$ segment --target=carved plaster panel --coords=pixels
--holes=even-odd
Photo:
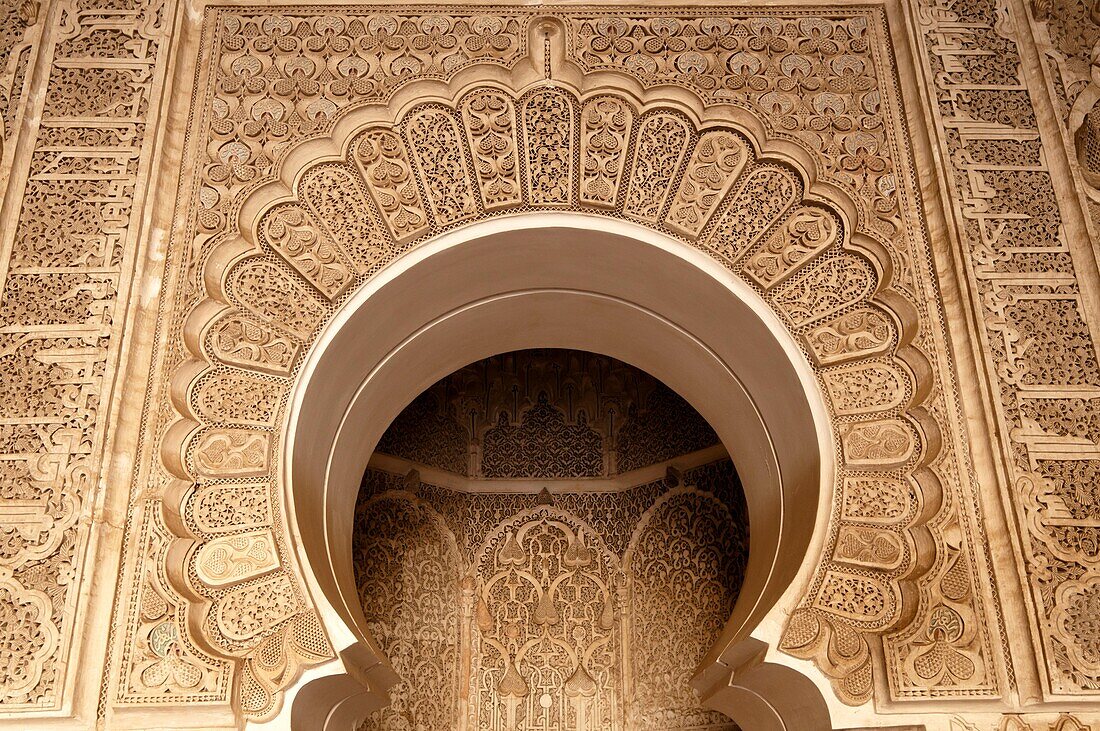
[[[165,75],[166,44],[172,30],[172,16],[161,2],[60,2],[49,5],[23,0],[0,3],[0,175],[6,200],[0,231],[0,546],[0,646],[5,647],[0,670],[0,713],[27,711],[59,715],[72,697],[69,683],[79,669],[79,649],[90,641],[80,627],[88,610],[89,551],[103,525],[94,513],[101,491],[116,377],[134,267],[139,258],[139,233]],[[166,663],[176,656],[174,616],[153,641],[143,625],[137,632]],[[47,48],[37,47],[47,17],[51,24]]]
[[[967,284],[980,340],[978,359],[990,383],[995,424],[1002,446],[997,458],[1004,464],[1005,493],[1019,529],[1015,551],[1029,578],[1029,622],[1041,648],[1040,681],[1047,696],[1094,696],[1100,688],[1100,673],[1087,659],[1094,643],[1082,626],[1097,575],[1095,542],[1100,523],[1095,497],[1096,474],[1100,474],[1100,435],[1093,424],[1100,404],[1100,374],[1096,338],[1096,262],[1071,184],[1071,171],[1059,162],[1056,138],[1051,138],[1039,111],[1047,101],[1040,89],[1027,90],[1026,50],[1014,37],[1028,19],[1015,8],[987,2],[947,3],[923,3],[922,46],[927,67],[939,87],[938,103],[933,110],[948,171]],[[1055,3],[1051,28],[1066,50],[1097,33],[1083,17],[1085,3]],[[1081,93],[1073,79],[1062,78],[1067,93]],[[1081,69],[1080,48],[1071,66]]]
[[[719,439],[707,422],[682,398],[645,372],[614,359],[586,352],[548,349],[504,354],[471,364],[432,386],[400,414],[381,439],[377,451],[472,478],[551,479],[605,477],[641,468],[719,444]]]
[[[851,704],[868,700],[878,674],[889,700],[1000,698],[1014,686],[963,429],[884,11],[876,6],[710,10],[569,7],[417,9],[289,7],[283,10],[210,6],[204,10],[192,109],[135,477],[112,663],[111,704],[238,703],[245,716],[267,718],[301,666],[331,656],[295,570],[286,539],[277,450],[289,391],[304,353],[342,299],[387,263],[438,232],[514,211],[570,209],[642,223],[710,254],[763,295],[802,345],[831,411],[840,469],[822,566],[785,635],[784,650],[816,661]],[[61,709],[84,577],[90,518],[100,485],[124,327],[134,314],[131,276],[145,242],[139,227],[159,124],[174,4],[0,1],[0,176],[8,181],[2,217],[0,480],[0,592],[5,595],[1,645],[18,649],[0,669],[3,711]],[[1097,204],[1070,189],[1076,172],[1088,183],[1100,137],[1091,54],[1099,34],[1085,2],[1033,3],[1047,76],[1029,66],[1031,23],[1020,2],[915,2],[913,28],[954,211],[957,241],[1004,474],[1002,491],[1019,531],[1014,536],[1045,691],[1051,696],[1093,696],[1100,688],[1100,658],[1088,620],[1100,597],[1095,499],[1100,449],[1095,263],[1080,215]],[[340,155],[290,165],[287,155],[353,117],[361,124]],[[279,173],[296,184],[252,221],[239,218],[243,199]],[[1066,126],[1069,166],[1053,153],[1047,93]],[[433,102],[388,109],[393,93],[429,82]]]
[[[355,554],[360,596],[371,630],[404,680],[391,691],[392,704],[366,721],[364,729],[398,729],[426,722],[440,728],[543,729],[600,727],[612,729],[735,728],[723,715],[704,709],[688,681],[727,620],[743,579],[749,539],[744,497],[731,462],[722,460],[685,471],[678,482],[661,480],[610,493],[570,492],[570,481],[556,482],[554,494],[463,493],[376,470],[365,473],[356,514]]]
[[[494,9],[438,15],[365,10],[329,16],[306,8],[277,15],[209,8],[189,151],[194,166],[182,198],[170,270],[176,277],[165,321],[171,335],[159,367],[177,397],[162,388],[154,424],[174,487],[197,557],[214,534],[199,528],[186,511],[206,482],[252,480],[282,514],[272,446],[282,421],[296,361],[342,298],[381,266],[436,232],[513,210],[572,209],[645,223],[711,255],[758,290],[804,346],[833,410],[841,470],[828,545],[804,606],[793,616],[782,648],[818,662],[845,701],[860,704],[872,695],[876,643],[885,642],[888,687],[895,698],[999,697],[1006,681],[995,608],[983,603],[990,590],[961,434],[954,384],[881,10],[868,7],[735,13],[545,10],[554,23],[535,28],[529,11]],[[192,558],[180,572],[198,597],[189,614],[212,652],[242,661],[248,687],[264,689],[241,704],[246,714],[272,714],[277,690],[292,678],[295,659],[271,674],[257,666],[256,645],[287,647],[293,606],[309,614],[297,583],[275,579],[294,566],[278,533],[279,566],[249,598],[284,620],[247,639],[219,624],[241,600],[229,590],[200,581]],[[362,119],[340,158],[283,171],[279,160],[303,140],[324,137],[335,119]],[[298,181],[253,221],[237,220],[238,199],[279,172]],[[434,101],[392,111],[381,104],[394,90],[425,78],[447,81],[462,76]],[[207,389],[248,381],[268,395],[226,412],[209,411]],[[951,677],[922,669],[935,641],[967,659]],[[525,89],[510,86],[531,52],[545,80]],[[853,517],[877,503],[871,514],[896,516],[871,528]],[[682,88],[675,107],[647,88]],[[494,84],[478,83],[474,68],[493,69]],[[961,631],[935,629],[949,615]],[[841,497],[859,492],[862,503],[848,506]]]

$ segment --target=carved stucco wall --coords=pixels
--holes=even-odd
[[[276,488],[271,444],[297,359],[335,303],[386,261],[436,231],[511,208],[566,205],[646,222],[718,256],[767,295],[803,340],[833,409],[843,473],[822,572],[789,627],[783,649],[816,659],[846,701],[900,706],[910,701],[1095,699],[1100,662],[1088,621],[1097,593],[1094,486],[1098,460],[1097,272],[1079,130],[1091,105],[1087,64],[1096,32],[1083,4],[916,0],[888,12],[876,5],[750,11],[538,9],[561,23],[547,68],[589,72],[583,106],[567,78],[552,90],[509,90],[507,74],[529,55],[530,10],[255,9],[208,6],[182,16],[174,3],[80,2],[0,4],[0,88],[4,109],[1,324],[4,371],[0,578],[5,712],[65,710],[75,697],[74,652],[109,669],[99,713],[176,704],[219,708],[235,697],[246,716],[270,715],[299,668],[330,652],[290,570]],[[238,310],[199,340],[188,316],[206,293],[207,259],[237,228],[240,196],[274,174],[285,151],[421,78],[447,80],[481,63],[500,84],[476,95],[469,81],[448,102],[403,111],[392,133],[382,110],[344,163],[308,172],[315,179],[342,175],[361,187],[358,199],[288,201],[256,223],[260,249],[218,286]],[[77,629],[98,621],[77,599],[93,582],[87,558],[99,543],[111,563],[123,547],[110,647]],[[798,318],[829,308],[796,302],[823,292],[821,282],[859,271],[865,282],[850,314],[817,324]],[[770,140],[788,141],[815,159],[805,175],[723,123],[748,112]],[[253,578],[239,584],[168,549],[197,535],[199,555],[232,555]],[[207,425],[184,462],[159,449],[179,409]],[[168,379],[195,357],[218,364],[195,388],[193,405],[174,405]],[[723,212],[752,181],[771,181],[757,220],[736,221]],[[656,159],[650,180],[687,168],[687,183],[669,178],[660,202],[632,193],[630,181]],[[905,559],[891,568],[852,549],[877,535],[901,542]],[[754,231],[792,210],[774,243],[713,231]],[[687,91],[675,113],[647,89],[662,82]],[[356,204],[361,228],[327,227]],[[115,571],[87,601],[109,606]],[[874,608],[851,604],[851,591],[884,597]],[[175,87],[186,90],[170,119],[161,110]],[[172,181],[147,208],[151,180]],[[246,622],[240,608],[263,605],[261,621]],[[116,386],[124,352],[127,378],[137,395]],[[147,265],[150,288],[136,287],[135,267]],[[297,294],[298,310],[278,311],[288,291]],[[176,23],[179,57],[167,54]]]
[[[356,554],[361,598],[373,633],[404,680],[390,692],[394,703],[368,721],[366,728],[396,729],[423,722],[439,728],[458,728],[465,717],[471,728],[520,728],[535,729],[579,728],[578,712],[602,728],[732,728],[728,719],[703,709],[688,682],[731,611],[743,573],[747,541],[743,500],[730,462],[724,460],[683,472],[683,487],[663,479],[615,493],[571,492],[564,481],[553,495],[464,493],[374,470],[365,475],[356,522]]]
[[[433,385],[401,412],[382,437],[376,451],[471,478],[582,479],[611,476],[664,462],[720,443],[710,425],[679,395],[641,370],[611,358],[581,351],[545,350],[506,353],[470,365]]]
[[[352,105],[338,77],[323,94],[301,49],[373,47],[381,56],[377,66],[349,61],[347,74],[382,97],[407,63],[445,78],[478,57],[520,72],[527,37],[508,28],[532,27],[512,13],[467,20],[393,16],[323,20],[320,16],[219,17],[213,42],[227,44],[216,88],[237,90],[209,107],[209,125],[232,137],[206,148],[215,158],[195,193],[197,239],[214,248],[204,275],[230,307],[202,305],[185,325],[197,335],[173,387],[194,399],[165,436],[176,480],[276,474],[268,452],[297,358],[340,299],[380,265],[435,232],[513,210],[574,208],[648,224],[712,254],[762,293],[802,343],[836,415],[837,454],[843,465],[827,558],[783,642],[786,652],[816,659],[846,701],[860,704],[872,695],[874,638],[884,637],[888,683],[898,698],[950,696],[998,697],[1006,674],[1003,651],[994,651],[999,626],[977,537],[976,506],[958,441],[956,396],[916,196],[916,179],[904,141],[881,9],[852,7],[827,14],[747,15],[734,18],[613,18],[599,12],[567,14],[539,52],[545,81],[526,90],[474,82],[448,93],[453,101],[421,104],[399,113],[396,127],[379,120],[344,142],[345,160],[326,161],[298,172],[296,189],[263,206],[254,234],[258,247],[201,228],[221,221],[218,202],[264,178],[295,125],[323,127],[318,108],[390,119],[388,108]],[[190,584],[205,600],[191,607],[192,618],[213,630],[240,589],[206,588],[201,580]],[[688,89],[700,119],[662,104],[644,88],[669,81]],[[298,595],[284,603],[269,594],[272,625],[307,612]],[[780,152],[784,140],[819,156],[808,171]],[[746,115],[764,128],[762,140],[722,122]],[[583,102],[558,73],[586,71]],[[256,680],[270,694],[253,698],[267,712],[280,681]],[[251,652],[227,638],[213,640],[221,653]],[[442,21],[460,40],[430,41]],[[644,100],[636,103],[615,89],[634,84]],[[265,102],[274,93],[295,101],[294,109]],[[200,558],[218,539],[199,532]],[[292,590],[286,579],[266,578],[269,589]],[[362,36],[355,44],[335,33],[337,27]],[[252,572],[287,567],[285,556]],[[241,98],[259,105],[242,118]],[[902,603],[915,590],[922,603]],[[180,302],[175,317],[191,311]]]
[[[371,632],[403,680],[389,693],[393,703],[366,722],[365,729],[439,728],[614,729],[735,728],[726,717],[703,708],[689,681],[730,615],[743,579],[748,546],[748,523],[744,495],[731,461],[713,455],[719,439],[701,416],[671,390],[642,371],[609,358],[579,351],[541,350],[505,354],[474,363],[432,386],[399,414],[379,443],[378,452],[399,457],[365,473],[357,504],[354,549],[359,593]],[[652,465],[673,469],[655,480],[636,473],[614,489],[593,480]],[[453,489],[431,483],[427,467],[472,479]]]

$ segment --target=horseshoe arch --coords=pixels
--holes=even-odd
[[[377,699],[389,677],[363,626],[350,567],[351,512],[360,475],[376,440],[400,409],[429,383],[467,363],[503,350],[549,345],[598,351],[641,367],[682,393],[715,428],[743,476],[753,529],[745,586],[709,668],[736,667],[760,654],[748,636],[804,567],[807,600],[793,614],[781,647],[792,655],[814,658],[844,700],[859,702],[871,694],[871,640],[912,619],[911,582],[936,559],[922,525],[938,506],[938,487],[927,465],[937,451],[939,426],[919,404],[929,389],[929,367],[912,342],[916,320],[914,307],[890,287],[891,259],[883,244],[862,231],[860,205],[818,175],[807,150],[773,138],[763,123],[739,107],[700,104],[689,91],[643,87],[628,77],[608,72],[585,75],[566,62],[539,56],[559,31],[551,24],[530,61],[491,82],[475,67],[446,82],[420,81],[398,92],[389,103],[354,108],[328,134],[287,151],[278,180],[254,188],[240,204],[237,233],[221,242],[204,265],[207,299],[195,305],[183,332],[193,357],[172,376],[173,400],[180,417],[161,443],[164,462],[178,479],[166,501],[177,540],[169,557],[171,576],[189,598],[188,620],[213,653],[242,663],[238,695],[244,712],[260,720],[278,713],[280,692],[305,668],[338,655],[354,683],[330,675],[299,686],[298,693],[334,707],[355,693]],[[847,508],[842,496],[855,492],[885,511],[862,515]],[[840,547],[855,542],[877,550],[849,555]],[[713,686],[717,677],[704,671],[697,680]]]

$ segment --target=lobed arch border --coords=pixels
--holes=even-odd
[[[920,405],[931,389],[931,371],[926,357],[912,344],[918,326],[917,309],[901,295],[889,289],[893,268],[888,246],[861,226],[866,214],[862,205],[838,186],[817,176],[813,154],[799,141],[782,137],[745,108],[734,105],[704,105],[694,91],[668,84],[645,87],[632,76],[608,70],[585,74],[565,57],[560,42],[549,43],[556,77],[548,81],[543,72],[545,43],[529,43],[532,55],[508,71],[495,64],[475,64],[456,72],[451,81],[419,80],[397,89],[388,102],[353,107],[339,114],[327,134],[291,147],[279,158],[277,180],[260,182],[241,195],[233,211],[238,233],[219,242],[204,267],[206,299],[196,305],[184,328],[184,339],[194,358],[177,369],[172,378],[172,401],[181,418],[170,428],[162,444],[162,456],[170,471],[179,479],[167,497],[170,525],[179,538],[169,555],[169,574],[192,603],[188,616],[193,635],[202,639],[210,600],[192,585],[187,568],[200,544],[184,517],[192,476],[184,449],[202,422],[190,403],[201,379],[212,370],[203,343],[207,328],[228,309],[223,275],[261,248],[255,226],[267,211],[284,202],[296,200],[301,174],[314,165],[341,159],[358,133],[373,126],[391,127],[420,104],[436,103],[452,106],[474,87],[492,87],[515,97],[551,85],[571,91],[581,103],[610,92],[631,102],[640,114],[653,108],[671,109],[691,120],[699,133],[718,128],[732,129],[748,140],[757,159],[774,160],[794,170],[803,184],[802,201],[823,205],[837,214],[847,234],[845,248],[856,252],[874,269],[879,281],[867,300],[889,315],[896,331],[892,354],[904,365],[912,392],[904,413],[923,444],[919,459],[909,471],[923,501],[907,530],[912,566],[896,583],[898,614],[890,625],[870,633],[877,634],[902,626],[916,613],[918,602],[912,582],[930,568],[936,560],[934,542],[923,523],[937,510],[940,491],[936,476],[925,467],[939,450],[940,430],[932,417]],[[871,663],[870,653],[861,651],[859,662],[836,663],[819,647],[802,655],[796,646],[791,654],[814,657],[833,680]],[[531,34],[540,39],[561,36],[559,21],[531,22]],[[843,699],[857,702],[865,699],[838,688]],[[429,239],[453,227],[434,227],[423,240]],[[218,647],[206,647],[222,655]]]

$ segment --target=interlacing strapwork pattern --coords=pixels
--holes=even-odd
[[[1100,474],[1100,366],[1095,309],[1090,315],[1089,290],[1096,293],[1095,257],[1088,255],[1087,231],[1074,224],[1071,171],[1053,162],[1056,157],[1036,112],[1046,100],[1028,92],[1023,64],[1024,51],[1003,24],[1027,21],[993,2],[970,0],[962,3],[923,2],[923,41],[928,69],[939,85],[936,115],[958,205],[955,219],[962,233],[962,252],[983,351],[982,363],[993,389],[993,409],[1000,436],[1011,507],[1021,527],[1018,560],[1029,577],[1028,613],[1033,635],[1042,646],[1041,677],[1045,692],[1055,696],[1095,696],[1100,690],[1097,637],[1092,627],[1100,581],[1100,502],[1096,491]],[[1059,108],[1067,116],[1085,90],[1091,46],[1100,38],[1100,30],[1089,17],[1091,3],[1075,1],[1035,5],[1057,47],[1047,54]],[[952,633],[928,628],[922,643]]]
[[[743,495],[731,462],[723,460],[684,472],[682,488],[663,481],[640,485],[620,493],[555,493],[551,506],[534,494],[461,493],[422,482],[412,493],[401,477],[376,470],[367,471],[357,507],[354,550],[360,598],[371,630],[403,680],[391,691],[392,705],[368,719],[363,728],[390,731],[419,726],[536,731],[563,729],[734,729],[727,718],[704,709],[688,683],[731,612],[744,575],[748,546],[748,526]]]
[[[161,2],[81,0],[48,8],[53,21],[48,48],[37,47],[46,10],[35,0],[0,2],[0,186],[8,199],[0,240],[0,530],[0,711],[56,712],[64,707],[83,633],[76,630],[87,599],[88,554],[94,507],[99,503],[115,376],[132,277],[139,250],[139,228],[165,71],[164,62],[172,15]],[[158,632],[143,623],[136,639],[144,649],[139,673],[173,689],[205,687],[205,679],[190,666],[189,652],[177,638],[171,607],[154,593],[146,593],[144,618],[172,620]],[[38,72],[38,94],[28,94],[29,76],[39,55],[50,60]]]
[[[645,225],[711,255],[760,294],[805,350],[834,418],[838,468],[830,533],[806,602],[791,619],[783,649],[816,660],[850,704],[870,699],[876,644],[885,635],[896,667],[926,668],[941,643],[968,661],[950,663],[957,672],[889,672],[886,683],[897,698],[996,697],[1003,691],[1003,668],[990,631],[999,621],[984,604],[987,558],[974,542],[977,508],[963,451],[954,383],[906,141],[881,9],[870,7],[706,13],[544,8],[563,31],[547,41],[588,85],[581,91],[560,80],[515,90],[502,80],[528,60],[529,11],[503,8],[398,13],[369,8],[334,14],[293,8],[278,16],[245,9],[209,8],[188,147],[191,162],[181,196],[162,323],[167,344],[158,357],[138,481],[154,495],[166,491],[196,545],[178,571],[201,600],[186,605],[189,627],[202,627],[206,644],[241,674],[241,709],[255,718],[271,715],[300,665],[327,656],[324,645],[306,642],[314,622],[285,541],[277,449],[291,387],[304,352],[350,291],[418,242],[471,221],[519,211],[571,209]],[[255,199],[256,220],[236,220],[242,199],[279,172],[281,155],[327,137],[336,117],[360,119],[349,139],[325,142],[324,159],[284,173],[297,181],[280,199]],[[620,94],[622,84],[681,87],[696,101],[676,108]],[[422,79],[432,79],[433,100],[394,111],[385,104],[390,95]],[[203,525],[196,512],[211,489],[246,502]],[[785,145],[815,158],[815,170],[803,173],[775,150]],[[770,139],[751,139],[729,119],[753,116]],[[474,67],[494,70],[494,84],[470,81]],[[938,628],[947,609],[957,617],[958,632]],[[264,397],[228,398],[229,390],[246,387]],[[246,252],[237,235],[242,226],[255,246]],[[214,540],[236,533],[245,537],[207,549]],[[461,71],[465,85],[440,92]],[[450,443],[446,459],[462,462]],[[224,398],[233,409],[210,408]]]

